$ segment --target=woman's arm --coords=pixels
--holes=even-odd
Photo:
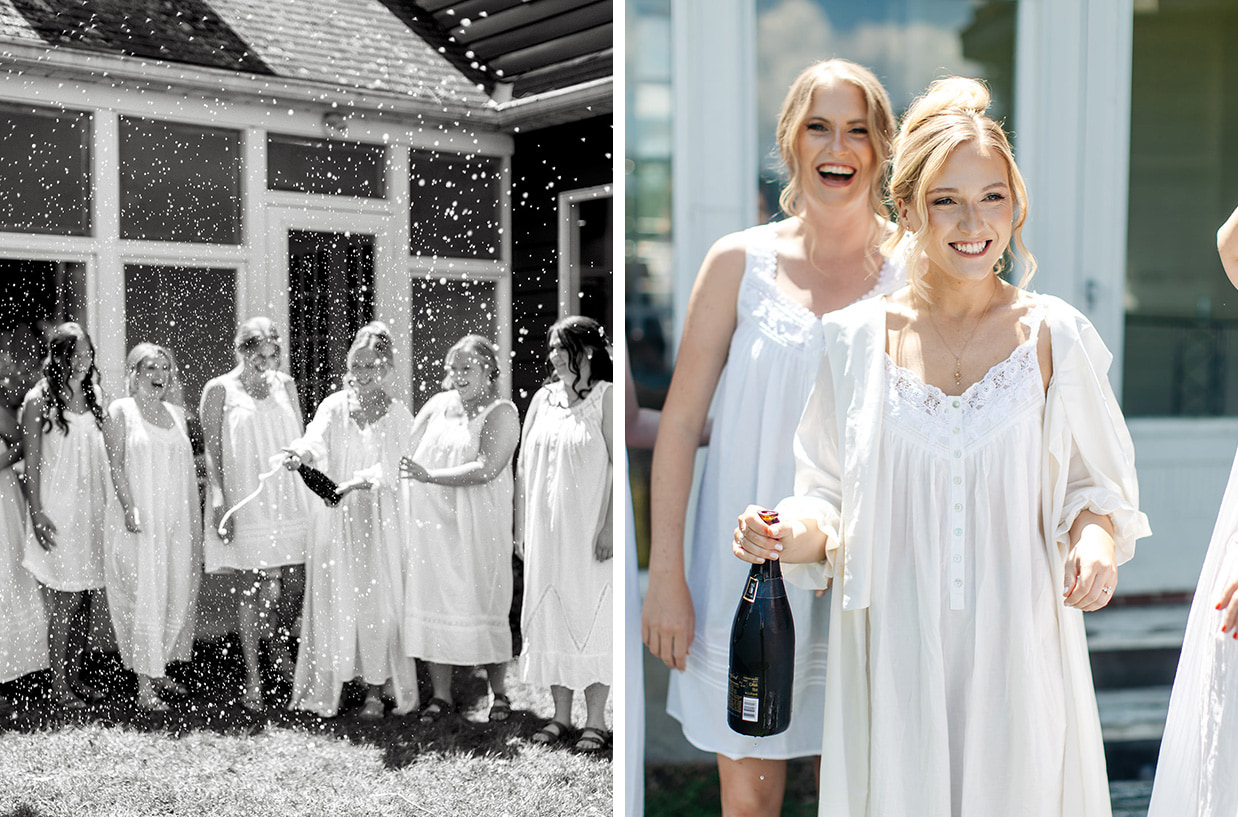
[[[122,508],[126,529],[133,534],[141,531],[140,521],[133,500],[127,477],[125,449],[126,433],[123,412],[115,403],[109,410],[104,426],[104,440],[115,492]]]
[[[605,504],[594,541],[594,559],[601,562],[609,560],[613,554],[613,491],[607,491]],[[603,407],[602,432],[608,455],[607,466],[608,470],[612,469],[613,463],[612,433],[613,413],[613,393],[608,386],[608,392],[602,399]]]
[[[401,474],[419,481],[450,486],[466,486],[488,483],[500,474],[511,460],[520,436],[520,429],[517,412],[514,406],[504,403],[491,410],[480,433],[480,444],[477,458],[472,461],[449,467],[428,470],[407,457],[401,460]]]
[[[737,323],[736,304],[745,261],[744,239],[736,233],[719,241],[709,250],[689,300],[684,330],[668,396],[663,409],[654,452],[651,485],[651,547],[648,590],[642,612],[642,641],[670,668],[684,670],[694,630],[694,611],[684,572],[684,529],[696,451]]]
[[[1238,209],[1237,207],[1218,231],[1217,236],[1218,251],[1225,271],[1233,286],[1238,287]]]
[[[222,468],[222,443],[223,411],[226,389],[219,378],[209,382],[202,396],[200,410],[207,465],[207,478],[211,490],[208,499],[211,509],[213,527],[218,530],[220,521],[227,509],[232,507],[233,503],[224,480]],[[232,540],[234,519],[229,517],[222,538],[226,543]]]
[[[42,450],[43,433],[42,420],[44,401],[41,389],[37,386],[27,396],[23,402],[20,415],[21,447],[24,451],[25,468],[26,496],[30,510],[33,531],[40,546],[49,551],[55,546],[56,527],[43,510],[41,490]]]
[[[546,400],[546,392],[541,388],[534,396],[530,404],[521,433],[521,455],[517,462],[514,491],[513,536],[516,553],[523,558],[525,531],[525,470],[524,466],[527,450],[527,442],[530,429],[534,426],[540,405]]]

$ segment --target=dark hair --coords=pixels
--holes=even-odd
[[[53,329],[48,338],[48,352],[42,367],[45,384],[41,417],[42,431],[47,434],[55,424],[66,436],[69,432],[68,422],[64,416],[66,395],[68,390],[68,379],[72,366],[72,359],[76,352],[79,343],[84,342],[89,346],[92,356],[90,369],[83,383],[83,394],[85,401],[99,428],[103,429],[103,414],[95,389],[99,374],[94,362],[94,346],[85,330],[76,322],[66,322]]]
[[[595,320],[582,316],[567,316],[552,325],[547,334],[547,345],[557,332],[568,356],[568,368],[578,379],[581,374],[578,361],[583,356],[590,357],[590,380],[583,391],[574,385],[573,390],[581,399],[599,381],[613,382],[613,364],[603,327]],[[551,373],[546,382],[553,382],[559,378],[552,368]]]

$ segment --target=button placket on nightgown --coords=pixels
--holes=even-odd
[[[950,400],[947,414],[950,427],[950,443],[951,447],[950,468],[950,534],[948,554],[948,585],[951,610],[964,610],[964,538],[965,482],[964,478],[962,426],[963,416],[962,399],[953,396]]]

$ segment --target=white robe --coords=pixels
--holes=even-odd
[[[820,814],[835,817],[869,817],[870,764],[880,762],[882,745],[898,736],[871,733],[867,654],[869,615],[874,572],[890,568],[890,544],[875,534],[884,501],[875,489],[880,469],[872,455],[882,439],[886,393],[885,302],[860,303],[827,317],[825,355],[796,436],[796,496],[779,504],[783,518],[814,517],[830,539],[827,561],[811,565],[783,565],[788,580],[816,588],[835,578],[831,615]],[[1146,517],[1139,512],[1132,443],[1105,374],[1112,358],[1086,318],[1059,299],[1041,296],[1052,341],[1054,373],[1046,396],[1041,468],[1043,530],[1049,533],[1052,574],[1056,587],[1061,587],[1071,524],[1085,507],[1113,518],[1119,564],[1132,557],[1135,539],[1149,534]],[[1091,677],[1081,611],[1058,605],[1057,625],[1065,685],[1066,744],[1062,770],[1013,769],[1010,774],[1061,775],[1062,817],[1108,817],[1110,810],[1102,741]]]

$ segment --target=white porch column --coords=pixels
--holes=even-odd
[[[676,0],[672,4],[672,94],[674,99],[672,193],[674,344],[677,349],[692,284],[708,248],[721,236],[756,223],[758,171],[756,112],[756,10],[754,0]]]

